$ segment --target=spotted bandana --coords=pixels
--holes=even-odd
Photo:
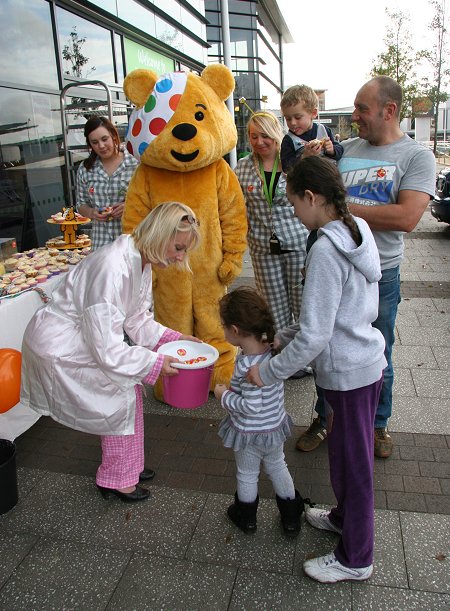
[[[156,83],[153,91],[142,108],[138,108],[133,111],[130,118],[126,140],[126,145],[129,152],[139,161],[145,150],[149,145],[161,132],[174,114],[186,86],[187,78],[187,72],[173,72],[161,76]]]

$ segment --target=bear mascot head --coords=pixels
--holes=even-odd
[[[175,266],[154,271],[154,295],[155,317],[162,324],[184,334],[191,334],[216,347],[220,354],[214,369],[211,388],[217,383],[229,384],[234,364],[235,348],[225,341],[218,310],[218,302],[228,286],[241,272],[243,255],[246,247],[247,221],[245,204],[240,186],[234,173],[223,158],[237,143],[237,134],[233,119],[225,103],[234,90],[234,77],[225,65],[213,64],[205,68],[200,76],[193,73],[175,72],[158,77],[150,70],[138,69],[130,73],[124,81],[124,93],[135,106],[130,119],[127,137],[127,148],[140,162],[128,188],[123,219],[123,230],[129,234],[154,207],[164,202],[179,201],[191,207],[199,220],[202,238],[200,246],[190,257],[192,273],[178,270]],[[156,387],[155,395],[160,398],[161,391]]]

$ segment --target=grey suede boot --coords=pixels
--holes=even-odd
[[[228,507],[227,514],[233,523],[246,534],[252,534],[256,532],[257,528],[257,522],[256,517],[259,500],[259,496],[256,497],[255,501],[248,503],[242,502],[240,501],[236,491],[235,496],[235,500],[233,504]]]
[[[280,515],[282,524],[284,531],[287,536],[295,537],[299,534],[301,526],[301,516],[304,511],[304,503],[303,499],[297,490],[295,490],[295,499],[282,499],[276,494],[276,500]]]

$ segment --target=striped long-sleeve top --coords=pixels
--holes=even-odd
[[[259,387],[247,382],[246,377],[249,368],[256,363],[261,364],[271,358],[271,353],[268,349],[264,354],[252,355],[239,355],[236,360],[235,366],[229,389],[223,393],[221,403],[228,413],[227,417],[222,421],[219,430],[219,434],[222,438],[226,447],[241,448],[249,442],[267,446],[282,443],[290,433],[290,420],[285,410],[284,403],[284,384],[278,382],[269,386]]]

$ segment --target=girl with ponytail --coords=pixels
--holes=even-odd
[[[370,578],[373,568],[374,524],[373,467],[374,420],[385,366],[383,335],[371,325],[378,315],[378,282],[381,277],[379,254],[372,234],[365,220],[350,215],[345,200],[345,189],[339,172],[331,162],[322,157],[305,157],[296,163],[287,175],[287,195],[294,207],[296,215],[309,230],[317,232],[317,238],[310,249],[305,262],[305,281],[299,323],[279,331],[275,336],[274,347],[282,349],[280,354],[265,362],[251,367],[247,375],[248,381],[259,386],[268,385],[287,378],[299,369],[311,364],[316,377],[316,383],[323,395],[326,408],[330,478],[338,504],[330,510],[315,508],[306,509],[306,519],[313,527],[338,533],[340,537],[335,550],[322,557],[307,559],[303,566],[305,573],[313,579],[327,583],[349,580],[361,581]]]

